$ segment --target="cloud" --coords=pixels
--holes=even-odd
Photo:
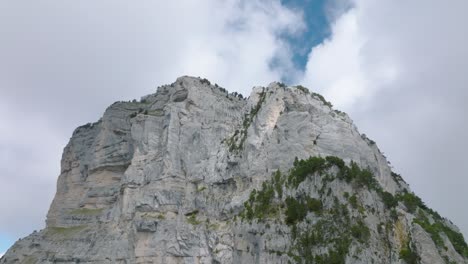
[[[464,27],[468,20],[463,11],[468,8],[468,2],[459,0],[448,3],[421,0],[402,3],[390,1],[355,0],[352,8],[337,18],[333,24],[330,38],[312,49],[302,81],[312,89],[322,93],[339,108],[348,112],[362,131],[374,138],[393,163],[396,171],[400,172],[429,206],[434,208],[460,226],[468,237],[468,213],[460,208],[460,204],[468,204],[468,196],[463,195],[468,186],[468,166],[465,161],[468,157],[465,151],[468,147],[468,141],[463,139],[468,126],[468,106],[465,101],[468,95],[466,70],[468,66],[468,36]]]
[[[59,134],[60,129],[48,121],[46,117],[40,114],[24,112],[8,102],[0,100],[0,144],[0,179],[2,186],[0,205],[2,216],[0,220],[0,232],[2,236],[16,239],[19,235],[23,236],[34,230],[42,228],[48,208],[54,194],[56,177],[59,173],[60,153],[66,138]]]
[[[287,8],[278,1],[251,0],[201,1],[186,0],[180,1],[141,1],[129,3],[123,0],[83,1],[68,1],[47,0],[39,2],[21,1],[5,1],[0,4],[0,30],[2,37],[0,44],[0,130],[0,181],[3,189],[0,195],[0,234],[17,239],[43,227],[46,213],[54,194],[62,150],[75,127],[98,119],[106,107],[115,101],[133,99],[154,92],[156,85],[170,83],[180,76],[185,74],[205,77],[231,90],[236,90],[248,94],[252,86],[282,79],[285,75],[292,76],[298,73],[291,60],[290,47],[284,37],[298,35],[304,28],[302,14]]]

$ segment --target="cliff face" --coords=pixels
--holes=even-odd
[[[361,135],[346,114],[335,110],[320,96],[302,87],[287,87],[277,82],[265,87],[255,87],[247,100],[232,94],[204,79],[181,76],[174,84],[160,87],[156,93],[144,97],[138,102],[117,102],[110,106],[98,122],[77,128],[64,150],[56,195],[47,216],[46,228],[19,241],[1,258],[0,263],[343,263],[467,263],[468,249],[457,228],[424,205],[409,189],[399,175],[392,173],[387,161],[374,142]]]

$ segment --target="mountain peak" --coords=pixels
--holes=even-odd
[[[230,92],[205,79],[183,75],[172,84],[159,87],[156,93],[145,96],[139,101],[117,102],[110,106],[99,121],[77,128],[64,150],[56,194],[47,216],[47,227],[19,241],[0,259],[1,263],[289,263],[467,263],[468,247],[456,227],[424,204],[409,188],[400,175],[393,172],[375,142],[360,134],[350,118],[336,109],[320,95],[302,86],[289,87],[279,82],[253,88],[249,98]]]

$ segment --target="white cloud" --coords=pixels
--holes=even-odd
[[[55,126],[58,124],[51,124],[46,117],[40,114],[23,112],[11,104],[0,99],[0,143],[0,180],[2,188],[0,195],[0,208],[2,215],[0,222],[0,232],[14,238],[19,235],[24,236],[33,230],[42,228],[48,208],[48,204],[52,201],[53,194],[55,190],[55,182],[59,172],[61,152],[66,139],[59,133],[60,129]],[[18,112],[10,111],[14,109]]]
[[[468,186],[468,181],[465,176],[468,166],[463,160],[468,158],[464,150],[468,148],[468,144],[463,135],[468,128],[468,106],[465,101],[468,96],[466,70],[468,66],[468,36],[465,26],[468,22],[468,18],[463,10],[467,10],[468,2],[460,0],[448,2],[419,0],[402,3],[389,0],[378,1],[366,0],[356,0],[353,7],[334,22],[330,39],[311,50],[303,82],[312,89],[321,92],[340,109],[347,111],[356,122],[361,130],[374,138],[396,167],[410,183],[415,191],[431,206],[452,220],[462,228],[466,237],[468,233],[468,212],[460,209],[459,204],[468,203],[468,197],[461,197]]]
[[[303,82],[314,89],[321,92],[337,106],[352,106],[358,98],[365,96],[366,79],[359,59],[361,47],[364,43],[363,37],[359,35],[356,17],[355,10],[351,10],[340,17],[338,21],[333,25],[331,39],[327,40],[322,44],[314,48],[309,57]]]

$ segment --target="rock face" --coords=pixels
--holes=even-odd
[[[427,207],[413,194],[400,176],[392,172],[387,161],[374,142],[360,134],[347,114],[335,110],[318,94],[311,93],[303,87],[287,87],[280,83],[273,83],[266,87],[255,87],[248,99],[232,94],[204,79],[182,76],[173,84],[160,87],[156,93],[144,97],[139,101],[113,103],[98,122],[77,128],[64,150],[56,195],[48,213],[46,228],[18,241],[1,259],[1,263],[468,263],[468,252],[466,244],[456,227]]]

